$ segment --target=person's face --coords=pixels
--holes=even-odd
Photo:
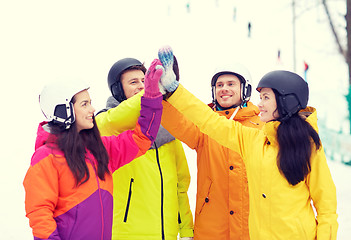
[[[75,120],[78,131],[79,132],[82,130],[86,129],[90,129],[94,127],[93,118],[95,110],[91,104],[91,100],[89,94],[87,90],[85,90],[78,93],[74,96],[75,100],[75,103],[73,104],[75,115]]]
[[[144,75],[143,71],[134,69],[136,70],[130,70],[123,73],[121,77],[121,81],[124,92],[125,95],[127,99],[135,95],[144,89]]]
[[[263,122],[268,122],[277,119],[279,116],[277,109],[277,105],[275,95],[272,89],[270,88],[262,88],[260,92],[260,101],[258,105],[258,107],[260,111],[260,120]]]
[[[216,83],[215,88],[215,93],[216,99],[220,106],[223,107],[230,107],[234,105],[240,105],[242,101],[241,100],[241,82],[238,77],[232,74],[224,74],[220,76],[219,76]]]

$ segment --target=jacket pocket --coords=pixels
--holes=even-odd
[[[128,197],[126,207],[124,218],[124,222],[127,222],[128,215],[129,211],[130,205],[132,194],[132,190],[134,179],[132,178],[131,177],[130,182]]]
[[[196,209],[196,213],[199,214],[201,213],[206,204],[210,202],[210,193],[212,184],[212,180],[210,178],[206,178],[204,186],[201,191],[197,198]]]

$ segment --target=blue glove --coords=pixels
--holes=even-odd
[[[175,70],[179,71],[178,69],[177,61],[174,61],[175,59],[172,48],[169,46],[164,46],[159,49],[158,54],[159,59],[161,62],[164,69],[163,68],[163,73],[161,77],[160,82],[163,88],[167,90],[167,92],[174,92],[177,88],[179,85],[179,81],[178,83],[177,78],[179,78],[179,72],[176,73],[174,72],[174,68]],[[160,88],[161,94],[162,92],[163,94],[161,86]],[[174,63],[175,64],[177,65],[174,67]]]

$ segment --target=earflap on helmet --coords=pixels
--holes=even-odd
[[[241,84],[241,98],[243,102],[242,104],[243,104],[249,101],[251,96],[252,88],[251,84],[250,84],[245,81],[244,80]]]
[[[212,100],[212,104],[216,105],[216,101],[217,103],[216,98],[216,92],[215,94],[216,89],[215,86],[212,86],[211,88]]]
[[[294,94],[290,94],[286,95],[281,95],[279,96],[279,100],[281,107],[282,116],[280,117],[291,117],[293,114],[298,112],[301,108],[301,106],[297,98]]]
[[[121,103],[123,101],[127,99],[125,95],[123,87],[121,81],[119,81],[117,82],[111,86],[111,92],[113,96],[117,101]]]
[[[53,123],[60,125],[64,125],[62,126],[66,129],[68,129],[75,120],[75,114],[73,104],[72,102],[67,102],[69,103],[57,105],[55,108],[54,112],[54,116]]]

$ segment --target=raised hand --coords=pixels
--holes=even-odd
[[[144,96],[148,98],[154,98],[158,97],[162,95],[159,88],[159,84],[160,78],[163,73],[162,65],[161,64],[160,60],[156,59],[154,59],[146,73],[144,85],[145,85],[145,91]]]
[[[179,78],[179,72],[177,62],[173,54],[173,49],[169,46],[165,46],[160,48],[158,52],[158,56],[161,62],[164,69],[160,82],[163,87],[168,91],[166,92],[174,92],[177,88],[179,84],[178,80]],[[173,71],[176,70],[176,73]],[[176,65],[174,68],[174,64]]]

